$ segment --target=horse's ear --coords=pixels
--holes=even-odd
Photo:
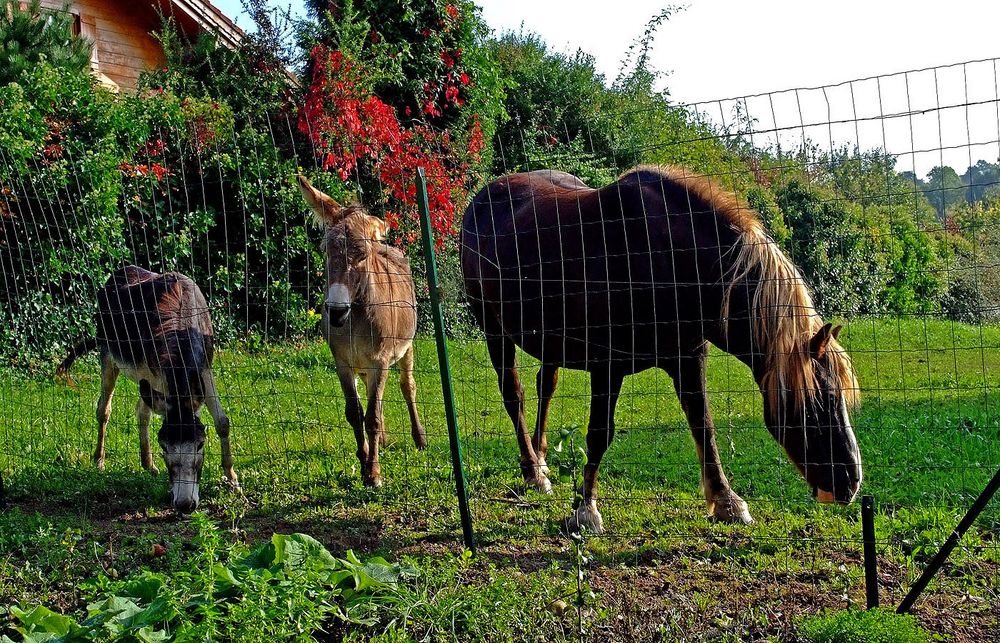
[[[831,332],[832,336],[835,340],[839,340],[839,335],[842,330],[843,330],[843,326],[842,325],[838,325],[833,328]]]
[[[829,342],[834,336],[831,323],[826,323],[816,334],[810,341],[809,348],[811,357],[818,360],[822,358],[826,353]]]
[[[328,225],[335,225],[342,217],[344,208],[331,197],[313,187],[307,178],[303,175],[299,174],[297,180],[300,190],[305,200],[313,211],[318,221]]]

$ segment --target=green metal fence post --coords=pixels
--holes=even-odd
[[[472,522],[467,493],[462,451],[455,405],[448,350],[441,307],[439,287],[424,168],[418,168],[417,186],[419,198],[418,205],[420,212],[423,246],[437,349],[454,476],[455,480],[465,546],[471,551],[475,553],[475,546]]]

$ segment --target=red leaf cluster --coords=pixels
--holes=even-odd
[[[299,130],[309,137],[326,170],[336,172],[343,181],[362,170],[377,178],[381,185],[386,220],[395,232],[393,239],[399,245],[408,245],[419,236],[416,183],[417,167],[425,170],[432,227],[438,247],[455,234],[456,199],[464,196],[468,165],[467,158],[478,158],[484,147],[482,130],[476,118],[470,136],[468,154],[459,154],[452,135],[446,130],[436,130],[420,123],[405,127],[400,123],[395,110],[366,88],[363,82],[364,66],[346,58],[342,52],[319,45],[310,52],[315,70],[299,118]],[[429,81],[424,87],[425,97],[424,112],[431,116],[441,115],[441,108],[434,99],[440,88]],[[444,91],[445,104],[462,105],[455,79],[449,72]],[[460,82],[466,84],[469,78],[463,73]]]

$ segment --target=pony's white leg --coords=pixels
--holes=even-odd
[[[98,427],[97,443],[93,457],[94,464],[98,469],[103,470],[105,465],[105,443],[106,429],[111,413],[111,404],[117,379],[120,371],[118,367],[110,356],[106,356],[102,361],[101,376],[101,392],[97,407],[96,416]]]
[[[221,405],[213,375],[211,369],[206,369],[201,373],[205,396],[205,404],[212,417],[216,432],[220,440],[223,473],[226,480],[230,485],[238,489],[239,485],[238,477],[234,470],[232,453],[230,441],[230,422]]]
[[[140,397],[136,406],[136,415],[137,419],[140,444],[140,458],[142,467],[152,475],[157,476],[159,472],[155,464],[151,449],[149,432],[149,428],[152,410]]]

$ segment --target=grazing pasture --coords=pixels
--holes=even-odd
[[[0,514],[0,605],[43,605],[84,619],[87,604],[113,583],[148,569],[196,579],[201,560],[221,560],[277,533],[310,533],[338,556],[347,549],[409,564],[419,570],[361,626],[348,628],[335,618],[285,623],[287,636],[308,634],[321,624],[332,639],[437,640],[578,640],[583,632],[595,640],[761,638],[794,639],[802,617],[830,608],[865,605],[858,506],[820,506],[762,424],[760,397],[745,366],[713,349],[707,378],[722,456],[734,486],[754,512],[754,525],[722,525],[707,521],[693,442],[667,376],[653,371],[626,378],[618,414],[619,434],[603,461],[600,495],[606,534],[570,540],[558,528],[572,509],[574,482],[579,480],[589,394],[586,374],[564,370],[549,420],[551,496],[523,489],[515,441],[482,340],[455,340],[451,350],[479,557],[463,557],[433,341],[417,338],[415,370],[428,446],[422,453],[411,448],[407,406],[397,387],[386,387],[385,409],[389,446],[381,455],[383,488],[364,488],[333,361],[323,343],[219,348],[215,364],[219,393],[231,420],[233,453],[246,498],[222,484],[216,437],[209,433],[202,487],[202,510],[192,522],[166,510],[167,480],[140,467],[134,415],[138,393],[131,381],[121,383],[108,430],[106,471],[97,471],[90,461],[100,369],[92,357],[75,365],[73,388],[46,374],[4,372],[0,380],[0,462],[13,508]],[[875,495],[882,604],[895,605],[1000,463],[1000,328],[918,319],[853,319],[840,337],[857,366],[863,402],[853,418],[866,471],[862,493]],[[984,514],[914,610],[922,624],[957,641],[993,641],[1000,632],[1000,512],[995,504]],[[522,356],[522,379],[532,383],[536,366]],[[265,627],[242,634],[265,638]]]

